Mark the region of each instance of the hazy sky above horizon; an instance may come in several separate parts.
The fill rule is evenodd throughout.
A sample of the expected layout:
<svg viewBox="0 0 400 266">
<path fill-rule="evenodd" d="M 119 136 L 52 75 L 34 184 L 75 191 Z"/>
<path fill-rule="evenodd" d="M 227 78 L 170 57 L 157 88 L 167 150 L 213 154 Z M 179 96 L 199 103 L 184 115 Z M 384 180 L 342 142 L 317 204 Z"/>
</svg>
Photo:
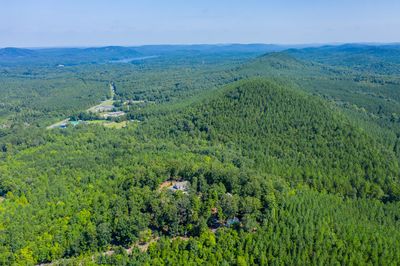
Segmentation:
<svg viewBox="0 0 400 266">
<path fill-rule="evenodd" d="M 224 43 L 267 43 L 290 44 L 315 43 L 375 42 L 400 42 L 400 0 L 394 0 L 233 0 L 145 0 L 141 1 L 125 0 L 0 0 L 0 47 L 12 46 L 17 47 L 87 46 L 159 44 Z"/>
</svg>

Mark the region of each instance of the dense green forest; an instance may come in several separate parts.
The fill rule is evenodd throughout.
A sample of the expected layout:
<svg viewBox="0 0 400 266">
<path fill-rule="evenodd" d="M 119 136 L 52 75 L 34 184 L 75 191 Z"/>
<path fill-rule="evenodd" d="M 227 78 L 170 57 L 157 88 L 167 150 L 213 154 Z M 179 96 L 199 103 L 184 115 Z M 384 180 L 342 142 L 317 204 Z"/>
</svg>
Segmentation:
<svg viewBox="0 0 400 266">
<path fill-rule="evenodd" d="M 368 46 L 352 45 L 286 50 L 282 47 L 233 45 L 224 47 L 202 46 L 152 46 L 122 49 L 118 47 L 78 50 L 73 49 L 41 51 L 17 49 L 0 51 L 0 265 L 34 265 L 44 263 L 59 265 L 389 265 L 400 264 L 400 80 L 396 74 L 400 65 L 397 46 Z M 125 122 L 124 127 L 107 127 L 99 123 L 100 115 L 86 111 L 104 100 L 114 111 L 124 112 L 123 116 L 109 120 L 115 123 Z M 86 122 L 72 126 L 47 128 L 51 124 L 69 117 Z M 69 53 L 73 54 L 62 67 L 58 61 Z M 24 58 L 29 64 L 18 63 Z"/>
</svg>

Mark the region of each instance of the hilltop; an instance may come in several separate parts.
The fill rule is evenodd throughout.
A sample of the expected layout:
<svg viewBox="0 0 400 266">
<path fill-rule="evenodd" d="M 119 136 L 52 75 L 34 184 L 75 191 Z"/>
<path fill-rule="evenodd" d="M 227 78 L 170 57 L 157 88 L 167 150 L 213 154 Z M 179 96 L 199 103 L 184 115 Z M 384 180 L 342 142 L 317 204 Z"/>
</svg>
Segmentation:
<svg viewBox="0 0 400 266">
<path fill-rule="evenodd" d="M 218 145 L 222 143 L 231 149 L 235 149 L 244 156 L 254 160 L 257 167 L 270 174 L 286 177 L 289 182 L 305 182 L 318 189 L 323 189 L 349 196 L 367 197 L 393 199 L 400 196 L 391 194 L 392 179 L 399 180 L 399 167 L 393 152 L 352 124 L 338 109 L 316 97 L 297 91 L 286 84 L 259 79 L 250 79 L 241 81 L 227 86 L 201 102 L 192 104 L 186 109 L 180 111 L 181 114 L 174 114 L 149 123 L 170 138 L 185 134 L 207 140 L 210 145 Z"/>
</svg>

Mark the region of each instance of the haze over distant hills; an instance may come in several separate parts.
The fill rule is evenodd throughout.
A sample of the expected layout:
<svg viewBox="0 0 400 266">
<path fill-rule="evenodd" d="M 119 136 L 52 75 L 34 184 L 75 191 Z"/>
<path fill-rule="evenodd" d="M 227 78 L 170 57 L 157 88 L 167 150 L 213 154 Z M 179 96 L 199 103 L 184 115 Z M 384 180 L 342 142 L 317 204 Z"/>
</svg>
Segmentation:
<svg viewBox="0 0 400 266">
<path fill-rule="evenodd" d="M 315 44 L 295 45 L 254 44 L 220 44 L 214 45 L 210 44 L 200 45 L 149 45 L 128 47 L 118 46 L 93 47 L 81 48 L 33 48 L 29 49 L 25 48 L 17 48 L 9 47 L 0 49 L 0 64 L 12 64 L 25 63 L 44 64 L 63 64 L 106 63 L 113 60 L 119 60 L 147 56 L 161 55 L 173 52 L 205 54 L 218 53 L 239 53 L 260 54 L 281 51 L 289 49 L 296 49 L 298 52 L 291 51 L 300 58 L 305 55 L 310 59 L 318 58 L 322 63 L 324 59 L 323 54 L 328 54 L 331 52 L 351 53 L 356 50 L 361 51 L 375 51 L 376 56 L 384 56 L 384 51 L 400 50 L 400 45 L 396 44 L 379 45 L 377 44 L 354 44 L 332 45 Z M 306 50 L 298 50 L 306 48 Z"/>
</svg>

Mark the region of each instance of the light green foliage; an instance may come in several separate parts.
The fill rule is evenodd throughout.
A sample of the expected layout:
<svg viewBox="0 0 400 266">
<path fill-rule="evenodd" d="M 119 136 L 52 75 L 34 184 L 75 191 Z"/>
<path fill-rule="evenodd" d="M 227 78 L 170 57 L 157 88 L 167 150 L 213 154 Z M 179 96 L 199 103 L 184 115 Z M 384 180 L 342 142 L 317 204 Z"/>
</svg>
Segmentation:
<svg viewBox="0 0 400 266">
<path fill-rule="evenodd" d="M 0 265 L 31 265 L 53 261 L 63 265 L 348 265 L 356 264 L 395 265 L 400 261 L 399 205 L 400 195 L 400 152 L 398 110 L 399 105 L 398 78 L 391 74 L 398 70 L 365 62 L 364 69 L 356 57 L 353 63 L 346 57 L 342 64 L 333 57 L 306 50 L 300 55 L 295 51 L 267 55 L 239 65 L 248 55 L 229 54 L 216 56 L 198 55 L 188 59 L 187 53 L 170 55 L 147 61 L 128 64 L 80 65 L 56 69 L 48 67 L 9 67 L 0 71 L 0 79 L 5 86 L 0 87 L 0 122 L 10 126 L 1 126 L 0 137 Z M 120 122 L 127 126 L 119 129 L 93 123 L 62 129 L 46 130 L 45 126 L 59 119 L 81 113 L 107 96 L 111 80 L 116 84 L 116 99 L 127 112 L 127 119 L 137 119 L 141 122 Z M 166 182 L 187 181 L 188 188 L 171 188 Z M 387 54 L 379 59 L 398 65 Z M 131 100 L 144 100 L 134 102 L 127 108 L 122 103 Z"/>
</svg>

